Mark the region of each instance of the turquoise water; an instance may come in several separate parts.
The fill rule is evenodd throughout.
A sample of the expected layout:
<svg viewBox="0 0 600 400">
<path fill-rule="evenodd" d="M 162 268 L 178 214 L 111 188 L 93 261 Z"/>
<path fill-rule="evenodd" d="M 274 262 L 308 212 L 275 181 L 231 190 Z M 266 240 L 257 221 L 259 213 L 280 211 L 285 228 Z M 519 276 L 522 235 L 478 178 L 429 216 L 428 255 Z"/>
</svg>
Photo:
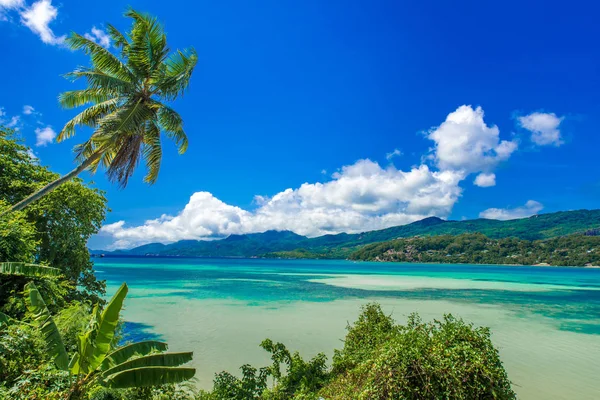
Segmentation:
<svg viewBox="0 0 600 400">
<path fill-rule="evenodd" d="M 242 364 L 267 365 L 268 357 L 257 346 L 266 337 L 283 342 L 309 357 L 321 351 L 331 355 L 332 349 L 340 347 L 347 322 L 356 319 L 361 304 L 376 300 L 401 323 L 410 312 L 417 311 L 426 319 L 438 318 L 450 312 L 478 325 L 490 326 L 509 375 L 521 399 L 597 399 L 600 392 L 600 304 L 600 269 L 461 265 L 357 263 L 346 261 L 153 258 L 105 258 L 95 262 L 99 277 L 107 280 L 109 295 L 125 280 L 130 288 L 125 313 L 129 338 L 160 338 L 168 341 L 172 350 L 193 350 L 198 371 L 198 386 L 210 388 L 214 373 L 223 370 L 236 371 Z"/>
</svg>

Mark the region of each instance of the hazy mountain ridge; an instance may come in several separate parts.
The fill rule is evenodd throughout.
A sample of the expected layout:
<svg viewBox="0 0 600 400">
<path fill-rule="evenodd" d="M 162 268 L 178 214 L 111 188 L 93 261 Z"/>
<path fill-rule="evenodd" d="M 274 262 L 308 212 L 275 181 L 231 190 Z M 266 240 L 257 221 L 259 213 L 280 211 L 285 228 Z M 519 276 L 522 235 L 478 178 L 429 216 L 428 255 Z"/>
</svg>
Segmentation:
<svg viewBox="0 0 600 400">
<path fill-rule="evenodd" d="M 356 234 L 343 233 L 310 238 L 287 231 L 271 231 L 241 235 L 232 235 L 224 239 L 209 241 L 183 240 L 170 244 L 151 243 L 128 250 L 120 250 L 112 252 L 100 251 L 91 251 L 95 253 L 107 253 L 115 255 L 151 255 L 174 256 L 225 257 L 256 257 L 271 253 L 294 251 L 297 255 L 308 257 L 316 255 L 334 258 L 343 258 L 363 245 L 416 236 L 453 235 L 468 233 L 481 233 L 493 239 L 512 237 L 529 240 L 546 239 L 584 232 L 600 228 L 600 210 L 579 210 L 542 214 L 526 218 L 505 221 L 482 219 L 459 221 L 448 221 L 435 217 L 430 217 L 410 224 Z"/>
</svg>

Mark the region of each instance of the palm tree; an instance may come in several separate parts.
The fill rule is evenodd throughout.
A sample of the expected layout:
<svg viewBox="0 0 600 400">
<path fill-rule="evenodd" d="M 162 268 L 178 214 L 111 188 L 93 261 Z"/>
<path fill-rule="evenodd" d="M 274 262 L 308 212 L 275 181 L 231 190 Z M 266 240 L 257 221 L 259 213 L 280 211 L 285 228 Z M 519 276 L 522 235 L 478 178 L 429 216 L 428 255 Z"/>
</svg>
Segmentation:
<svg viewBox="0 0 600 400">
<path fill-rule="evenodd" d="M 69 359 L 62 338 L 52 317 L 43 299 L 34 283 L 30 282 L 26 285 L 24 290 L 26 305 L 32 316 L 34 325 L 40 329 L 46 346 L 46 351 L 53 360 L 58 369 L 70 372 L 71 388 L 67 395 L 67 399 L 80 399 L 88 388 L 98 385 L 110 388 L 123 388 L 152 386 L 182 382 L 191 379 L 195 374 L 195 368 L 179 367 L 192 360 L 193 352 L 171 353 L 165 352 L 168 347 L 166 343 L 155 341 L 145 341 L 114 348 L 113 343 L 121 309 L 128 290 L 127 285 L 123 284 L 103 310 L 95 306 L 87 329 L 79 338 L 77 352 Z M 0 330 L 5 324 L 22 323 L 0 313 Z"/>
<path fill-rule="evenodd" d="M 59 103 L 65 108 L 73 108 L 85 105 L 90 106 L 65 124 L 56 141 L 62 141 L 74 135 L 76 126 L 86 126 L 95 129 L 87 141 L 75 147 L 77 167 L 11 207 L 8 212 L 20 210 L 48 193 L 85 170 L 96 171 L 100 165 L 104 166 L 109 180 L 124 188 L 142 158 L 148 170 L 144 180 L 152 185 L 158 177 L 162 155 L 161 134 L 176 142 L 180 155 L 186 151 L 188 144 L 181 116 L 166 104 L 183 95 L 188 86 L 192 73 L 197 62 L 197 54 L 193 48 L 181 51 L 170 52 L 163 28 L 154 17 L 129 9 L 124 16 L 134 19 L 130 31 L 124 35 L 111 25 L 107 25 L 109 35 L 119 54 L 113 54 L 109 50 L 81 35 L 74 33 L 66 40 L 71 49 L 84 51 L 91 59 L 91 67 L 81 67 L 65 76 L 72 80 L 84 79 L 87 83 L 87 88 L 63 93 L 59 96 Z"/>
</svg>

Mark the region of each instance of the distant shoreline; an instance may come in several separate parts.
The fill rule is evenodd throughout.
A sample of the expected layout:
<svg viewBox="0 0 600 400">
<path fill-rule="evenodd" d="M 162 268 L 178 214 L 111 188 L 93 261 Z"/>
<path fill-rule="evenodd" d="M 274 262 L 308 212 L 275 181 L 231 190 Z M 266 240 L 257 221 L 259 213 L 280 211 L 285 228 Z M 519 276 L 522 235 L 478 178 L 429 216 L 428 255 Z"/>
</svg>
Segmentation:
<svg viewBox="0 0 600 400">
<path fill-rule="evenodd" d="M 114 258 L 143 258 L 166 259 L 205 259 L 210 260 L 219 259 L 226 260 L 230 259 L 255 260 L 268 260 L 309 261 L 313 260 L 326 261 L 347 261 L 355 263 L 377 263 L 400 264 L 405 264 L 410 265 L 414 264 L 435 265 L 466 265 L 489 266 L 523 267 L 554 268 L 573 268 L 600 269 L 600 266 L 570 266 L 548 265 L 542 265 L 536 264 L 532 265 L 522 264 L 494 264 L 462 263 L 417 262 L 403 262 L 375 260 L 354 260 L 339 258 L 288 258 L 260 257 L 226 256 L 191 256 L 169 255 L 122 255 L 106 254 L 103 256 L 96 254 L 92 254 L 91 259 Z"/>
</svg>

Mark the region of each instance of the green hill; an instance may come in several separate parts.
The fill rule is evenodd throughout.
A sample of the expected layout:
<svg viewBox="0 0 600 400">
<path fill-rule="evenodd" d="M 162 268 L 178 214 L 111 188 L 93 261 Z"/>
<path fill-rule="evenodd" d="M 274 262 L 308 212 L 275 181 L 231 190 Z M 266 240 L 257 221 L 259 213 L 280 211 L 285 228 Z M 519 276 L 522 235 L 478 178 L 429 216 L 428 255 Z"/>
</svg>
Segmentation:
<svg viewBox="0 0 600 400">
<path fill-rule="evenodd" d="M 577 210 L 536 215 L 528 218 L 505 221 L 482 219 L 459 221 L 448 221 L 435 217 L 430 217 L 410 224 L 356 234 L 345 233 L 309 238 L 287 231 L 269 231 L 262 233 L 230 236 L 224 239 L 208 241 L 185 240 L 166 245 L 160 244 L 149 244 L 132 249 L 114 252 L 111 254 L 143 255 L 195 256 L 206 257 L 255 257 L 259 256 L 299 258 L 345 258 L 364 245 L 397 239 L 419 236 L 455 235 L 470 233 L 480 233 L 492 239 L 498 239 L 512 237 L 525 240 L 540 240 L 580 233 L 600 228 L 600 210 Z"/>
<path fill-rule="evenodd" d="M 576 234 L 535 241 L 513 238 L 492 239 L 480 233 L 466 233 L 458 235 L 425 236 L 399 239 L 366 245 L 349 256 L 351 260 L 376 261 L 414 262 L 451 263 L 494 264 L 519 264 L 526 265 L 545 264 L 559 266 L 575 266 L 600 265 L 600 236 L 589 236 L 581 234 Z"/>
</svg>

